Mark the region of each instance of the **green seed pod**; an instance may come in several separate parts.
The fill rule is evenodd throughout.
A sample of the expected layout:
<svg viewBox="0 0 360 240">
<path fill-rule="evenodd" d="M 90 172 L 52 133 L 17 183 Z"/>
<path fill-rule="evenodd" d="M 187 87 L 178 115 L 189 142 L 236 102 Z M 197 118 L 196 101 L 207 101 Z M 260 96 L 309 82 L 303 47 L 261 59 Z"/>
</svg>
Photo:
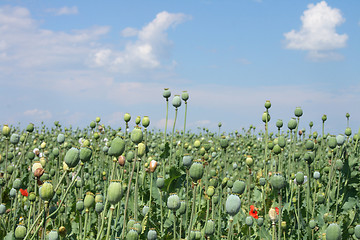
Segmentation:
<svg viewBox="0 0 360 240">
<path fill-rule="evenodd" d="M 4 124 L 3 127 L 2 131 L 2 135 L 5 135 L 3 136 L 8 137 L 10 134 L 11 129 L 7 126 L 9 125 Z"/>
<path fill-rule="evenodd" d="M 144 156 L 144 155 L 146 151 L 146 147 L 144 143 L 139 143 L 138 146 L 138 153 L 137 153 L 140 158 L 143 156 Z"/>
<path fill-rule="evenodd" d="M 294 112 L 295 116 L 297 117 L 301 117 L 303 114 L 303 109 L 302 111 L 301 107 L 296 107 L 295 111 Z"/>
<path fill-rule="evenodd" d="M 6 211 L 6 206 L 4 204 L 0 204 L 0 215 L 3 215 Z"/>
<path fill-rule="evenodd" d="M 126 159 L 128 162 L 132 162 L 135 156 L 133 151 L 128 151 L 126 154 Z"/>
<path fill-rule="evenodd" d="M 163 95 L 163 97 L 167 99 L 171 96 L 171 92 L 170 92 L 169 88 L 164 88 Z"/>
<path fill-rule="evenodd" d="M 249 156 L 248 156 L 245 161 L 246 165 L 249 167 L 251 167 L 252 166 L 254 162 L 252 158 Z"/>
<path fill-rule="evenodd" d="M 207 236 L 212 236 L 215 232 L 215 223 L 214 221 L 210 219 L 211 220 L 208 220 L 205 224 L 205 231 L 204 231 Z"/>
<path fill-rule="evenodd" d="M 270 120 L 271 118 L 269 113 L 265 111 L 262 115 L 262 120 L 264 123 L 269 122 L 270 122 Z"/>
<path fill-rule="evenodd" d="M 208 186 L 206 193 L 209 197 L 212 197 L 214 195 L 215 191 L 215 190 L 214 186 Z"/>
<path fill-rule="evenodd" d="M 130 231 L 133 227 L 133 225 L 137 222 L 135 220 L 131 218 L 131 220 L 130 218 L 127 224 L 127 230 Z"/>
<path fill-rule="evenodd" d="M 286 145 L 286 140 L 284 136 L 279 136 L 278 139 L 278 145 L 282 148 L 284 148 Z"/>
<path fill-rule="evenodd" d="M 279 154 L 281 153 L 281 148 L 277 143 L 275 146 L 274 144 L 273 151 L 274 153 L 278 155 Z"/>
<path fill-rule="evenodd" d="M 263 225 L 264 219 L 261 217 L 260 216 L 257 220 L 257 225 L 261 227 Z"/>
<path fill-rule="evenodd" d="M 164 185 L 165 181 L 163 177 L 158 177 L 156 181 L 156 185 L 158 188 L 162 188 Z"/>
<path fill-rule="evenodd" d="M 303 172 L 299 172 L 296 174 L 296 178 L 294 179 L 296 179 L 296 183 L 300 185 L 304 183 L 304 177 L 305 177 Z"/>
<path fill-rule="evenodd" d="M 181 99 L 179 95 L 175 95 L 172 101 L 172 105 L 176 108 L 180 107 L 181 105 Z"/>
<path fill-rule="evenodd" d="M 245 220 L 246 226 L 247 224 L 250 228 L 253 224 L 253 217 L 251 216 L 247 216 Z"/>
<path fill-rule="evenodd" d="M 131 230 L 127 233 L 126 238 L 128 240 L 137 240 L 138 238 L 138 233 L 136 229 L 129 229 Z"/>
<path fill-rule="evenodd" d="M 329 148 L 333 149 L 336 148 L 337 144 L 337 142 L 336 137 L 332 136 L 329 136 L 327 140 L 327 141 Z"/>
<path fill-rule="evenodd" d="M 313 150 L 315 145 L 313 141 L 311 140 L 307 140 L 305 144 L 305 148 L 308 150 Z"/>
<path fill-rule="evenodd" d="M 283 188 L 284 187 L 286 183 L 285 179 L 282 175 L 278 174 L 274 174 L 276 175 L 272 175 L 272 177 L 270 179 L 270 184 L 271 184 L 273 188 L 278 190 Z"/>
<path fill-rule="evenodd" d="M 313 229 L 316 227 L 316 221 L 313 219 L 312 218 L 309 222 L 309 226 L 312 230 Z"/>
<path fill-rule="evenodd" d="M 155 229 L 154 228 L 150 228 L 152 229 L 149 229 L 147 236 L 147 240 L 156 240 L 157 238 L 157 233 Z"/>
<path fill-rule="evenodd" d="M 81 188 L 83 185 L 83 181 L 81 179 L 77 179 L 75 183 L 76 188 Z"/>
<path fill-rule="evenodd" d="M 88 162 L 91 158 L 92 154 L 92 150 L 91 149 L 87 147 L 84 147 L 80 149 L 80 154 L 79 156 L 81 161 L 84 162 Z"/>
<path fill-rule="evenodd" d="M 13 188 L 17 190 L 19 190 L 20 189 L 22 184 L 21 179 L 18 178 L 14 180 L 13 184 Z"/>
<path fill-rule="evenodd" d="M 329 225 L 326 230 L 326 240 L 340 240 L 341 238 L 341 234 L 342 236 L 341 230 L 339 225 L 335 223 L 333 223 Z"/>
<path fill-rule="evenodd" d="M 26 129 L 26 131 L 30 133 L 34 131 L 34 124 L 30 123 L 30 125 L 29 123 Z"/>
<path fill-rule="evenodd" d="M 354 233 L 357 239 L 360 239 L 360 225 L 356 225 L 354 229 Z"/>
<path fill-rule="evenodd" d="M 185 154 L 183 157 L 183 165 L 187 168 L 189 168 L 191 166 L 192 162 L 192 156 L 188 155 L 190 154 Z"/>
<path fill-rule="evenodd" d="M 139 235 L 141 233 L 142 227 L 140 223 L 141 222 L 135 222 L 133 226 L 133 227 L 138 233 Z"/>
<path fill-rule="evenodd" d="M 32 202 L 34 202 L 36 198 L 36 196 L 34 192 L 31 192 L 29 195 L 29 200 Z"/>
<path fill-rule="evenodd" d="M 188 98 L 189 100 L 189 95 L 187 91 L 182 91 L 182 93 L 181 97 L 183 101 L 187 102 Z"/>
<path fill-rule="evenodd" d="M 347 127 L 345 130 L 345 135 L 349 137 L 352 133 L 352 131 L 350 127 Z"/>
<path fill-rule="evenodd" d="M 78 149 L 73 147 L 74 148 L 69 149 L 66 153 L 64 159 L 65 163 L 67 164 L 69 168 L 74 168 L 78 163 L 80 159 L 80 153 Z"/>
<path fill-rule="evenodd" d="M 124 116 L 124 120 L 125 122 L 129 122 L 131 119 L 131 115 L 129 113 L 125 113 Z"/>
<path fill-rule="evenodd" d="M 230 178 L 227 182 L 227 186 L 228 188 L 232 188 L 234 183 L 235 182 L 231 179 Z"/>
<path fill-rule="evenodd" d="M 322 121 L 325 122 L 327 119 L 327 115 L 324 114 L 322 117 Z"/>
<path fill-rule="evenodd" d="M 93 129 L 96 127 L 96 124 L 93 120 L 90 124 L 90 128 Z"/>
<path fill-rule="evenodd" d="M 79 199 L 76 203 L 76 210 L 80 212 L 84 210 L 84 201 L 81 199 Z"/>
<path fill-rule="evenodd" d="M 232 190 L 233 193 L 239 194 L 243 194 L 244 191 L 246 187 L 246 183 L 245 182 L 240 180 L 236 180 L 233 185 Z"/>
<path fill-rule="evenodd" d="M 13 133 L 10 138 L 10 143 L 14 144 L 14 145 L 18 144 L 20 140 L 20 136 L 18 134 L 14 133 Z"/>
<path fill-rule="evenodd" d="M 354 228 L 355 227 L 349 227 L 348 229 L 348 233 L 349 235 L 353 235 L 355 231 Z"/>
<path fill-rule="evenodd" d="M 55 147 L 52 151 L 52 154 L 56 157 L 58 157 L 60 152 L 59 149 Z"/>
<path fill-rule="evenodd" d="M 189 170 L 189 174 L 192 179 L 193 182 L 197 182 L 198 180 L 202 178 L 204 172 L 204 168 L 202 163 L 198 161 L 194 161 L 194 162 L 191 166 Z"/>
<path fill-rule="evenodd" d="M 125 141 L 119 137 L 117 137 L 112 140 L 110 147 L 108 151 L 108 155 L 111 156 L 113 156 L 117 158 L 124 152 L 125 148 Z"/>
<path fill-rule="evenodd" d="M 15 230 L 15 234 L 14 235 L 16 239 L 23 239 L 25 238 L 27 229 L 26 228 L 24 225 L 19 224 L 16 228 Z"/>
<path fill-rule="evenodd" d="M 103 202 L 97 202 L 95 205 L 95 211 L 99 214 L 103 211 L 104 207 Z"/>
<path fill-rule="evenodd" d="M 100 117 L 96 117 L 95 121 L 97 122 L 95 123 L 99 123 L 101 120 L 101 118 Z"/>
<path fill-rule="evenodd" d="M 175 211 L 180 208 L 180 199 L 178 195 L 176 194 L 172 194 L 168 197 L 167 202 L 167 206 L 170 210 Z"/>
<path fill-rule="evenodd" d="M 110 204 L 114 205 L 118 203 L 122 197 L 123 193 L 123 190 L 122 185 L 120 181 L 112 180 L 108 188 L 108 200 Z"/>
<path fill-rule="evenodd" d="M 319 171 L 315 171 L 313 175 L 314 179 L 320 179 L 320 172 Z"/>
<path fill-rule="evenodd" d="M 57 141 L 60 145 L 61 144 L 65 142 L 65 135 L 61 133 L 60 134 L 59 133 L 57 137 Z"/>
<path fill-rule="evenodd" d="M 269 109 L 271 107 L 271 103 L 270 100 L 266 100 L 265 104 L 264 105 L 266 109 Z"/>
<path fill-rule="evenodd" d="M 229 146 L 229 142 L 227 138 L 224 136 L 222 136 L 220 140 L 220 146 L 224 149 L 225 149 Z"/>
<path fill-rule="evenodd" d="M 96 193 L 95 197 L 95 201 L 96 203 L 99 202 L 103 202 L 104 199 L 102 194 L 100 193 Z"/>
<path fill-rule="evenodd" d="M 84 207 L 87 209 L 91 208 L 91 206 L 92 208 L 95 202 L 95 198 L 93 193 L 91 192 L 87 192 L 85 197 L 84 200 Z"/>
<path fill-rule="evenodd" d="M 266 183 L 266 179 L 264 178 L 260 178 L 259 180 L 259 184 L 260 186 L 264 186 Z"/>
<path fill-rule="evenodd" d="M 142 213 L 144 217 L 149 211 L 150 209 L 150 207 L 146 205 L 144 207 L 143 205 Z"/>
<path fill-rule="evenodd" d="M 179 214 L 182 215 L 186 213 L 186 205 L 185 201 L 181 200 L 180 203 L 180 208 L 178 210 Z"/>
<path fill-rule="evenodd" d="M 345 136 L 341 134 L 339 135 L 337 135 L 336 138 L 337 144 L 340 146 L 344 144 L 346 139 L 345 140 Z"/>
<path fill-rule="evenodd" d="M 280 119 L 278 119 L 276 123 L 276 126 L 279 130 L 282 126 L 283 128 L 283 121 Z"/>
<path fill-rule="evenodd" d="M 53 198 L 54 194 L 54 189 L 52 183 L 48 182 L 45 182 L 41 187 L 39 193 L 40 191 L 40 197 L 45 201 L 49 201 Z"/>
<path fill-rule="evenodd" d="M 288 123 L 288 127 L 290 130 L 294 130 L 297 126 L 297 122 L 296 119 L 292 118 L 293 119 L 290 119 Z"/>
<path fill-rule="evenodd" d="M 338 159 L 337 161 L 336 159 L 335 166 L 337 170 L 342 170 L 343 166 L 343 164 L 342 160 Z"/>
<path fill-rule="evenodd" d="M 230 216 L 234 216 L 239 212 L 241 205 L 241 201 L 239 197 L 236 195 L 232 194 L 228 196 L 226 202 L 226 211 Z"/>
<path fill-rule="evenodd" d="M 317 201 L 320 205 L 321 204 L 325 202 L 325 194 L 323 193 L 318 193 L 317 196 Z"/>
<path fill-rule="evenodd" d="M 141 121 L 141 117 L 139 116 L 137 116 L 135 120 L 135 124 L 138 125 L 139 125 Z"/>
<path fill-rule="evenodd" d="M 132 142 L 134 142 L 136 144 L 140 143 L 141 141 L 142 143 L 143 138 L 143 134 L 141 129 L 136 127 L 132 130 L 131 134 L 131 138 Z"/>
<path fill-rule="evenodd" d="M 150 122 L 150 121 L 148 116 L 144 116 L 142 120 L 142 125 L 146 128 L 149 126 Z"/>
<path fill-rule="evenodd" d="M 59 239 L 59 235 L 57 230 L 53 230 L 49 232 L 48 237 L 49 240 L 58 240 Z"/>
</svg>

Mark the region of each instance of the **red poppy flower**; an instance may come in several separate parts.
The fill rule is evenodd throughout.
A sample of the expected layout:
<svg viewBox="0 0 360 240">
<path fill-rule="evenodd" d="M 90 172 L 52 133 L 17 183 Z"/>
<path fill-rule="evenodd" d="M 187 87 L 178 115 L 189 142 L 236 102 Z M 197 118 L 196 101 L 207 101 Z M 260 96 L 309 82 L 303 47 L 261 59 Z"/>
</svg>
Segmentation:
<svg viewBox="0 0 360 240">
<path fill-rule="evenodd" d="M 277 207 L 275 207 L 275 210 L 278 215 L 279 215 L 279 208 Z"/>
<path fill-rule="evenodd" d="M 28 192 L 27 189 L 20 189 L 21 194 L 26 197 L 28 196 Z"/>
<path fill-rule="evenodd" d="M 257 213 L 258 213 L 255 208 L 254 205 L 251 205 L 250 208 L 249 215 L 256 219 L 258 219 L 258 217 Z"/>
</svg>

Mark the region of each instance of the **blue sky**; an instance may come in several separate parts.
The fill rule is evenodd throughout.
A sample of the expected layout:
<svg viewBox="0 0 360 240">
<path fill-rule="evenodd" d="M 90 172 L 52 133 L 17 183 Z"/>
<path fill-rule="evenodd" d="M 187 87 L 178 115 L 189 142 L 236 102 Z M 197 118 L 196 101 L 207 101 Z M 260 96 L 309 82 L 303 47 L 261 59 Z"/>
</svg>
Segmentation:
<svg viewBox="0 0 360 240">
<path fill-rule="evenodd" d="M 327 113 L 328 119 L 326 129 L 333 134 L 342 133 L 346 127 L 345 113 L 350 112 L 350 125 L 355 133 L 360 127 L 360 115 L 358 108 L 360 103 L 359 64 L 360 40 L 360 2 L 356 0 L 342 1 L 291 1 L 285 0 L 195 1 L 23 1 L 2 1 L 0 7 L 0 90 L 1 124 L 38 124 L 43 120 L 48 126 L 58 119 L 62 124 L 83 127 L 100 115 L 104 124 L 115 127 L 124 126 L 123 115 L 128 111 L 133 117 L 149 115 L 152 128 L 163 128 L 165 124 L 165 101 L 162 97 L 163 88 L 169 87 L 173 96 L 187 90 L 190 96 L 188 103 L 188 128 L 194 131 L 200 126 L 216 131 L 218 122 L 222 122 L 224 131 L 240 130 L 253 125 L 263 130 L 261 119 L 266 99 L 272 101 L 270 129 L 274 131 L 276 119 L 282 119 L 286 124 L 293 115 L 295 107 L 301 106 L 304 112 L 300 126 L 308 128 L 308 123 L 313 120 L 315 130 L 321 131 L 321 116 Z M 179 109 L 177 128 L 182 130 L 184 113 L 184 104 Z M 169 114 L 170 119 L 174 119 L 174 110 L 171 106 Z"/>
</svg>

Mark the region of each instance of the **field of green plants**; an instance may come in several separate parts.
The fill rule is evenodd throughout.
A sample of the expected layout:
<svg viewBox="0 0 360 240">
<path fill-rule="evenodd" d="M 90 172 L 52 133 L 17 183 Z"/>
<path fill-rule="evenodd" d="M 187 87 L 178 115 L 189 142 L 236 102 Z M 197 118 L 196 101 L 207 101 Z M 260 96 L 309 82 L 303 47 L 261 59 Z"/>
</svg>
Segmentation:
<svg viewBox="0 0 360 240">
<path fill-rule="evenodd" d="M 360 177 L 359 148 L 360 133 L 353 134 L 349 126 L 350 114 L 344 114 L 344 134 L 334 135 L 326 127 L 327 115 L 316 121 L 322 124 L 322 132 L 312 131 L 313 123 L 300 122 L 304 111 L 299 107 L 284 120 L 275 120 L 271 117 L 271 102 L 266 101 L 263 109 L 259 109 L 259 119 L 265 128 L 256 131 L 254 127 L 232 132 L 221 132 L 221 122 L 216 133 L 205 129 L 196 134 L 186 129 L 186 117 L 189 95 L 186 91 L 172 97 L 169 89 L 164 89 L 164 116 L 175 115 L 175 121 L 171 126 L 166 123 L 164 131 L 152 130 L 149 117 L 134 117 L 125 113 L 122 128 L 116 129 L 103 125 L 99 116 L 84 129 L 63 127 L 58 121 L 51 126 L 29 124 L 24 130 L 19 127 L 3 124 L 0 139 L 0 239 L 149 239 L 325 239 L 329 240 L 348 239 L 360 239 L 359 198 Z M 184 118 L 184 127 L 175 126 L 178 118 Z M 274 133 L 267 131 L 271 123 L 279 129 Z M 177 114 L 180 107 L 185 109 L 184 117 Z M 135 123 L 136 127 L 129 129 L 129 123 Z M 300 125 L 308 127 L 300 129 Z"/>
</svg>

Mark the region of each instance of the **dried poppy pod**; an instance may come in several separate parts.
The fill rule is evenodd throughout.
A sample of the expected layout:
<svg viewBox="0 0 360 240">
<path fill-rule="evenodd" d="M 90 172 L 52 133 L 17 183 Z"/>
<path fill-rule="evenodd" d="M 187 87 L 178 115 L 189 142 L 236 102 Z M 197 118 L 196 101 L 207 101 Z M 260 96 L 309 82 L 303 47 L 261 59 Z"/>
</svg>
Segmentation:
<svg viewBox="0 0 360 240">
<path fill-rule="evenodd" d="M 157 161 L 153 160 L 151 160 L 149 166 L 150 172 L 152 172 L 152 173 L 156 170 L 158 162 L 157 164 Z"/>
<path fill-rule="evenodd" d="M 38 178 L 38 179 L 43 175 L 45 171 L 42 167 L 38 167 L 38 169 L 37 167 L 34 173 L 33 172 L 34 176 L 34 177 Z"/>
<path fill-rule="evenodd" d="M 124 156 L 122 155 L 121 154 L 118 158 L 118 162 L 120 166 L 124 166 L 126 161 L 124 160 L 126 160 Z"/>
<path fill-rule="evenodd" d="M 273 224 L 275 223 L 278 217 L 278 216 L 277 212 L 275 208 L 271 208 L 269 211 L 269 217 Z"/>
</svg>

